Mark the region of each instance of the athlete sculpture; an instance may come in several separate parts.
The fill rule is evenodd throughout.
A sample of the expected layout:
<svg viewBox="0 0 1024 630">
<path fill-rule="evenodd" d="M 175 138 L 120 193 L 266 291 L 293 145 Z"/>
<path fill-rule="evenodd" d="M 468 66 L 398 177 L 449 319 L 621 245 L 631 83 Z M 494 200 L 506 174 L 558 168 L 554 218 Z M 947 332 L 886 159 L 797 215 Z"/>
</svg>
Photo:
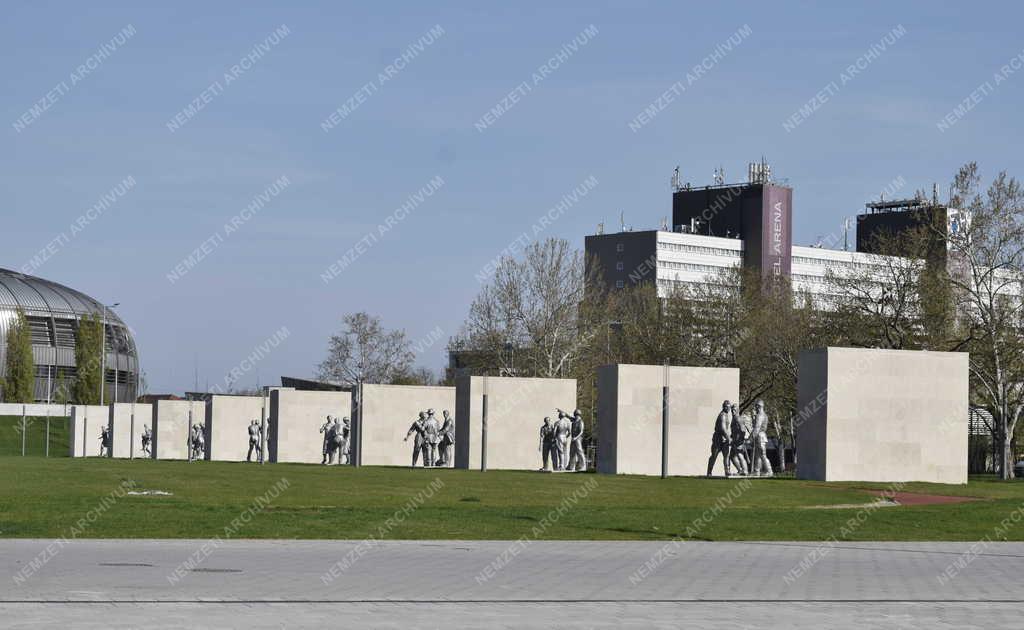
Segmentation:
<svg viewBox="0 0 1024 630">
<path fill-rule="evenodd" d="M 424 445 L 424 425 L 426 418 L 425 412 L 419 412 L 419 416 L 411 425 L 403 441 L 408 441 L 409 437 L 415 436 L 412 454 L 412 462 L 411 467 L 415 467 Z"/>
<path fill-rule="evenodd" d="M 433 468 L 436 464 L 438 446 L 440 439 L 439 431 L 440 427 L 432 409 L 428 409 L 426 413 L 426 418 L 423 425 L 424 441 L 424 466 Z"/>
<path fill-rule="evenodd" d="M 570 418 L 563 410 L 557 408 L 558 414 L 558 419 L 555 423 L 554 428 L 555 439 L 554 448 L 555 459 L 554 464 L 554 470 L 559 471 L 564 471 L 566 467 L 569 448 L 569 442 L 572 429 Z"/>
<path fill-rule="evenodd" d="M 248 431 L 249 443 L 247 457 L 247 462 L 251 462 L 253 453 L 255 450 L 257 453 L 257 460 L 259 460 L 260 438 L 261 428 L 257 420 L 253 419 L 247 429 Z"/>
<path fill-rule="evenodd" d="M 551 470 L 550 463 L 553 463 L 555 459 L 555 439 L 554 426 L 551 421 L 550 417 L 545 417 L 541 426 L 539 436 L 540 440 L 538 449 L 542 454 L 542 466 L 540 470 L 545 471 Z"/>
<path fill-rule="evenodd" d="M 726 477 L 730 477 L 730 465 L 729 461 L 730 453 L 730 431 L 731 411 L 730 402 L 727 400 L 723 402 L 721 411 L 716 418 L 715 426 L 711 444 L 711 454 L 708 461 L 707 472 L 707 476 L 711 478 L 713 468 L 718 455 L 721 454 L 723 458 L 723 463 Z"/>
<path fill-rule="evenodd" d="M 148 425 L 144 425 L 144 429 L 141 438 L 142 448 L 142 452 L 147 455 L 151 455 L 150 444 L 151 444 L 152 436 L 151 431 Z"/>
<path fill-rule="evenodd" d="M 746 456 L 744 450 L 744 446 L 748 438 L 748 433 L 740 417 L 736 404 L 731 404 L 731 432 L 730 455 L 731 462 L 736 469 L 737 474 L 742 475 L 747 475 L 749 468 Z"/>
<path fill-rule="evenodd" d="M 587 467 L 586 457 L 583 446 L 584 422 L 580 410 L 576 409 L 573 414 L 570 429 L 570 444 L 568 465 L 567 469 L 575 471 L 585 471 Z"/>
<path fill-rule="evenodd" d="M 331 415 L 327 415 L 325 423 L 320 427 L 319 431 L 324 435 L 322 449 L 322 465 L 326 465 L 328 461 L 329 448 L 330 444 L 330 430 L 335 422 Z"/>
<path fill-rule="evenodd" d="M 101 428 L 100 441 L 100 451 L 99 455 L 102 457 L 109 457 L 111 454 L 111 438 L 108 425 Z"/>
<path fill-rule="evenodd" d="M 769 477 L 773 476 L 772 468 L 767 456 L 767 436 L 766 431 L 768 422 L 768 418 L 764 408 L 764 401 L 759 399 L 755 404 L 752 432 L 753 449 L 752 475 Z"/>
<path fill-rule="evenodd" d="M 439 456 L 436 466 L 450 466 L 454 464 L 453 451 L 455 436 L 455 424 L 454 419 L 450 417 L 448 410 L 442 410 L 443 422 L 440 431 Z"/>
<path fill-rule="evenodd" d="M 197 424 L 193 426 L 191 437 L 191 446 L 190 461 L 195 461 L 204 457 L 205 455 L 205 427 L 201 424 Z"/>
</svg>

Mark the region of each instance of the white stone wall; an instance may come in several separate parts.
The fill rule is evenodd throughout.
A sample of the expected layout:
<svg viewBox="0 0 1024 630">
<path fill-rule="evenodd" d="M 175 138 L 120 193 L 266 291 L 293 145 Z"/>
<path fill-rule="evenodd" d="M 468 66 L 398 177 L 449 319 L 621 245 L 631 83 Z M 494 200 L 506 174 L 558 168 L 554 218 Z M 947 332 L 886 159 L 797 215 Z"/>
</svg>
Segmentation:
<svg viewBox="0 0 1024 630">
<path fill-rule="evenodd" d="M 633 365 L 603 365 L 598 371 L 598 472 L 614 474 L 661 475 L 662 447 L 663 388 L 667 382 L 665 366 Z M 668 370 L 669 404 L 668 475 L 705 475 L 716 420 L 724 401 L 737 402 L 739 394 L 739 370 L 734 368 L 715 368 L 670 366 Z M 712 474 L 724 475 L 724 463 L 719 455 Z"/>
<path fill-rule="evenodd" d="M 0 416 L 22 416 L 23 406 L 26 417 L 70 417 L 72 405 L 37 403 L 24 404 L 20 403 L 0 403 Z"/>
<path fill-rule="evenodd" d="M 553 422 L 557 417 L 556 407 L 571 413 L 576 405 L 576 380 L 570 379 L 462 376 L 456 379 L 456 468 L 480 469 L 481 458 L 482 402 L 485 389 L 488 396 L 487 464 L 489 469 L 505 469 L 538 470 L 542 464 L 542 455 L 539 449 L 539 430 L 545 416 L 550 416 Z"/>
<path fill-rule="evenodd" d="M 967 483 L 968 387 L 968 353 L 954 353 L 842 348 L 835 347 L 802 353 L 800 357 L 798 387 L 797 478 L 830 481 L 858 481 L 891 482 L 916 481 L 957 484 Z"/>
<path fill-rule="evenodd" d="M 411 437 L 408 442 L 402 442 L 410 427 L 420 411 L 433 408 L 440 427 L 443 422 L 442 410 L 447 410 L 455 418 L 456 387 L 388 385 L 364 384 L 362 391 L 363 436 L 361 441 L 363 465 L 409 466 L 411 462 L 414 441 Z M 417 465 L 423 465 L 421 456 Z"/>
<path fill-rule="evenodd" d="M 112 444 L 113 456 L 117 458 L 145 457 L 141 445 L 141 438 L 145 424 L 151 427 L 152 417 L 152 405 L 137 403 L 118 403 L 109 405 L 109 420 L 113 439 Z M 134 432 L 132 425 L 132 416 L 134 412 Z"/>
<path fill-rule="evenodd" d="M 189 409 L 192 413 L 191 424 L 201 424 L 205 422 L 205 403 L 201 401 L 158 400 L 152 406 L 152 426 L 156 459 L 182 459 L 187 460 L 189 456 L 188 443 L 190 429 L 189 420 Z M 207 449 L 210 442 L 207 438 Z"/>
<path fill-rule="evenodd" d="M 99 456 L 101 443 L 100 438 L 103 426 L 109 426 L 109 412 L 107 406 L 89 405 L 72 405 L 71 410 L 70 433 L 69 447 L 71 457 L 80 457 Z"/>
<path fill-rule="evenodd" d="M 211 461 L 246 461 L 249 445 L 248 426 L 252 420 L 261 421 L 265 402 L 269 411 L 269 399 L 258 396 L 213 395 L 209 400 L 206 411 L 207 429 L 209 435 L 208 454 Z M 258 448 L 253 453 L 253 461 L 258 461 Z"/>
<path fill-rule="evenodd" d="M 328 391 L 298 391 L 290 389 L 279 389 L 271 392 L 271 416 L 269 462 L 320 463 L 322 459 L 323 437 L 319 430 L 328 415 L 342 417 L 351 415 L 351 393 Z"/>
</svg>

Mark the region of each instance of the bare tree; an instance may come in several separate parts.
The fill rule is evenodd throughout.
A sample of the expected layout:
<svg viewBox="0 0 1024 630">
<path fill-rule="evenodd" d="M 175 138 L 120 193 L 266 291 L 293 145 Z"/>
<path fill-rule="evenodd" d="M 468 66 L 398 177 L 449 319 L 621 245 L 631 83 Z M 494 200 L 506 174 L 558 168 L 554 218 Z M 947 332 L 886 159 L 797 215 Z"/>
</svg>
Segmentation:
<svg viewBox="0 0 1024 630">
<path fill-rule="evenodd" d="M 581 350 L 580 305 L 584 298 L 585 275 L 582 252 L 572 249 L 567 240 L 550 238 L 527 246 L 521 259 L 506 257 L 499 262 L 492 281 L 484 287 L 472 303 L 461 333 L 451 344 L 451 349 L 466 351 L 474 355 L 477 368 L 527 376 L 555 377 L 567 374 Z"/>
<path fill-rule="evenodd" d="M 410 347 L 410 342 L 404 330 L 387 331 L 383 329 L 379 318 L 363 312 L 343 316 L 343 330 L 330 338 L 327 357 L 318 367 L 318 378 L 350 386 L 360 382 L 379 383 L 390 383 L 410 373 L 414 355 Z"/>
<path fill-rule="evenodd" d="M 993 439 L 1000 449 L 1000 472 L 1003 479 L 1012 478 L 1013 458 L 1011 442 L 1018 421 L 1024 408 L 1024 341 L 1022 337 L 1022 271 L 1024 267 L 1024 194 L 1019 183 L 1004 172 L 999 174 L 983 195 L 978 191 L 980 179 L 976 163 L 969 163 L 960 169 L 953 182 L 953 193 L 950 205 L 961 212 L 955 229 L 948 236 L 951 257 L 949 279 L 958 302 L 958 312 L 966 329 L 965 348 L 969 350 L 973 397 L 993 415 Z"/>
</svg>

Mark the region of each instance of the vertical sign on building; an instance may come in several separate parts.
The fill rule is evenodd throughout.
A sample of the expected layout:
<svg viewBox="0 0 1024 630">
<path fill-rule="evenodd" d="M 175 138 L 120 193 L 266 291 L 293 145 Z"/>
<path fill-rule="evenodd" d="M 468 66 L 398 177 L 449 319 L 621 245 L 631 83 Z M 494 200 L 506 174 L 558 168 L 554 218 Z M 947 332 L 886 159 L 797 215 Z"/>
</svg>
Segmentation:
<svg viewBox="0 0 1024 630">
<path fill-rule="evenodd" d="M 761 262 L 762 278 L 766 279 L 774 292 L 782 287 L 781 280 L 791 276 L 792 228 L 792 189 L 769 184 L 764 186 L 762 199 Z"/>
</svg>

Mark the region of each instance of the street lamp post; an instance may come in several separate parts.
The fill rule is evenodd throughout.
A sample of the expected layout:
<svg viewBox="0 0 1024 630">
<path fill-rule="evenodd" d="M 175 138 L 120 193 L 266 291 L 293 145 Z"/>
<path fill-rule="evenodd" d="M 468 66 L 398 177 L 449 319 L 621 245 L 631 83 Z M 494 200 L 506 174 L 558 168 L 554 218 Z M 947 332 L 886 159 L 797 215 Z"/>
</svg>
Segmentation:
<svg viewBox="0 0 1024 630">
<path fill-rule="evenodd" d="M 120 302 L 109 305 L 103 304 L 101 328 L 101 363 L 100 386 L 100 405 L 103 406 L 105 398 L 105 361 L 106 349 L 105 345 L 106 333 L 106 317 L 107 309 L 118 307 Z M 115 403 L 116 401 L 116 387 L 115 389 Z"/>
</svg>

